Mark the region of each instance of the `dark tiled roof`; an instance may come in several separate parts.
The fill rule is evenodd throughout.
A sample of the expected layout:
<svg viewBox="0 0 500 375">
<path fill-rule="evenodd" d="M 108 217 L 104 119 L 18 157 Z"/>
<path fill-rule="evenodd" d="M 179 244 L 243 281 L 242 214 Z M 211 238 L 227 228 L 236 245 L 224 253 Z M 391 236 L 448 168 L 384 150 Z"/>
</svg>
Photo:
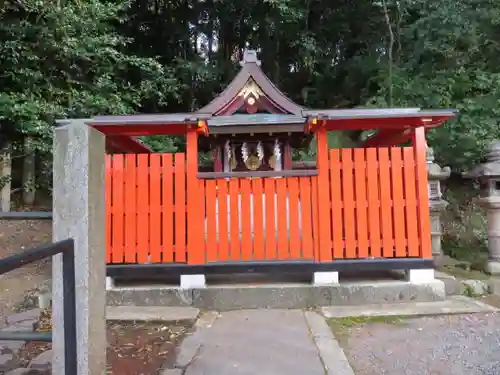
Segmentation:
<svg viewBox="0 0 500 375">
<path fill-rule="evenodd" d="M 303 116 L 290 115 L 286 114 L 254 114 L 252 115 L 240 114 L 225 116 L 215 116 L 207 120 L 207 125 L 210 127 L 237 126 L 244 125 L 269 125 L 292 124 L 304 124 L 306 120 Z"/>
</svg>

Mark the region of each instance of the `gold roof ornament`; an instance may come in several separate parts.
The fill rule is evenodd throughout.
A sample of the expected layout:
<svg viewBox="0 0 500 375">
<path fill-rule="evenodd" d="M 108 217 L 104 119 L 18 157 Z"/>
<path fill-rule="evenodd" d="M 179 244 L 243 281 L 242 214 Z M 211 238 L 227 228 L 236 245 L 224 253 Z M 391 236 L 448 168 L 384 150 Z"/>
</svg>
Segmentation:
<svg viewBox="0 0 500 375">
<path fill-rule="evenodd" d="M 241 96 L 245 99 L 250 95 L 257 99 L 265 94 L 263 92 L 261 89 L 253 79 L 249 79 L 245 85 L 240 91 L 237 96 Z"/>
</svg>

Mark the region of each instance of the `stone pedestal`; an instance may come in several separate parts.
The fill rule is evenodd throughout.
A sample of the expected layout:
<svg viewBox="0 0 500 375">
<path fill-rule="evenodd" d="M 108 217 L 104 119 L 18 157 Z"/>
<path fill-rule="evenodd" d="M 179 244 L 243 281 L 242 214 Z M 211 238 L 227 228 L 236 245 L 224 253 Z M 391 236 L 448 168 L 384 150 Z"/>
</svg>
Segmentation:
<svg viewBox="0 0 500 375">
<path fill-rule="evenodd" d="M 441 216 L 448 204 L 445 200 L 442 199 L 441 186 L 441 182 L 450 176 L 451 170 L 448 166 L 443 168 L 441 166 L 434 162 L 434 154 L 432 148 L 427 148 L 427 165 L 429 189 L 429 197 L 430 215 L 431 229 L 432 253 L 434 261 L 434 265 L 437 267 L 442 265 L 443 261 L 443 254 L 441 246 L 442 229 L 441 224 Z"/>
<path fill-rule="evenodd" d="M 443 255 L 441 243 L 442 235 L 441 216 L 448 204 L 445 200 L 438 201 L 430 201 L 430 212 L 431 234 L 432 253 L 435 267 L 443 266 Z"/>
<path fill-rule="evenodd" d="M 487 209 L 488 233 L 488 242 L 489 258 L 487 263 L 485 266 L 485 271 L 490 274 L 496 276 L 500 276 L 500 198 L 487 198 L 480 200 L 480 205 Z"/>
<path fill-rule="evenodd" d="M 106 373 L 106 348 L 105 291 L 106 287 L 105 280 L 105 246 L 105 137 L 99 132 L 85 125 L 85 120 L 80 119 L 66 121 L 56 128 L 54 133 L 53 158 L 53 240 L 57 241 L 73 237 L 75 244 L 76 294 L 77 305 L 76 318 L 76 328 L 79 346 L 77 354 L 78 364 L 77 375 L 102 375 Z M 58 255 L 53 258 L 53 375 L 64 375 L 64 345 L 62 257 Z"/>
</svg>

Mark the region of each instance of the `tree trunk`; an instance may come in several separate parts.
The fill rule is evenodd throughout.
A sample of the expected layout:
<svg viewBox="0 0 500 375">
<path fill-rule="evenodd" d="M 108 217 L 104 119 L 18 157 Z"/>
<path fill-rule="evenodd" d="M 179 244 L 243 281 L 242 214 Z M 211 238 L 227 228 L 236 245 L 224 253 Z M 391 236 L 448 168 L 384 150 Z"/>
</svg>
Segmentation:
<svg viewBox="0 0 500 375">
<path fill-rule="evenodd" d="M 25 137 L 24 142 L 24 152 L 26 155 L 23 162 L 23 190 L 22 199 L 24 205 L 33 205 L 35 201 L 36 190 L 35 183 L 35 153 L 33 148 L 32 141 L 29 137 Z"/>
<path fill-rule="evenodd" d="M 2 212 L 9 212 L 11 208 L 11 172 L 12 168 L 11 151 L 10 142 L 6 142 L 3 149 L 0 152 L 0 200 L 1 208 L 0 206 Z"/>
</svg>

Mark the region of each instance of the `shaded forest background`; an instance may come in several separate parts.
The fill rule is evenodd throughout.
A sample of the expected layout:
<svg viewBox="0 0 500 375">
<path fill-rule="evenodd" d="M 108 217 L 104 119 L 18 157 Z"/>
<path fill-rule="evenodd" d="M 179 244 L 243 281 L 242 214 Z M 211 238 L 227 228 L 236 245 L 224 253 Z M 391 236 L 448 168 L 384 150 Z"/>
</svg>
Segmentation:
<svg viewBox="0 0 500 375">
<path fill-rule="evenodd" d="M 500 137 L 498 122 L 500 110 L 500 2 L 493 0 L 273 0 L 85 0 L 4 0 L 0 6 L 0 144 L 3 154 L 12 157 L 12 186 L 28 197 L 33 188 L 50 190 L 50 155 L 52 127 L 56 118 L 87 117 L 94 115 L 190 111 L 208 103 L 236 74 L 244 48 L 258 48 L 263 69 L 276 84 L 295 101 L 308 107 L 331 108 L 410 106 L 429 108 L 458 108 L 459 117 L 429 134 L 429 143 L 435 150 L 437 161 L 457 173 L 478 162 L 490 140 Z M 451 202 L 445 225 L 445 250 L 467 254 L 485 247 L 484 218 L 471 199 L 477 193 L 460 181 L 448 184 L 445 197 Z M 155 150 L 169 152 L 184 148 L 178 139 L 156 136 L 146 140 Z"/>
</svg>

